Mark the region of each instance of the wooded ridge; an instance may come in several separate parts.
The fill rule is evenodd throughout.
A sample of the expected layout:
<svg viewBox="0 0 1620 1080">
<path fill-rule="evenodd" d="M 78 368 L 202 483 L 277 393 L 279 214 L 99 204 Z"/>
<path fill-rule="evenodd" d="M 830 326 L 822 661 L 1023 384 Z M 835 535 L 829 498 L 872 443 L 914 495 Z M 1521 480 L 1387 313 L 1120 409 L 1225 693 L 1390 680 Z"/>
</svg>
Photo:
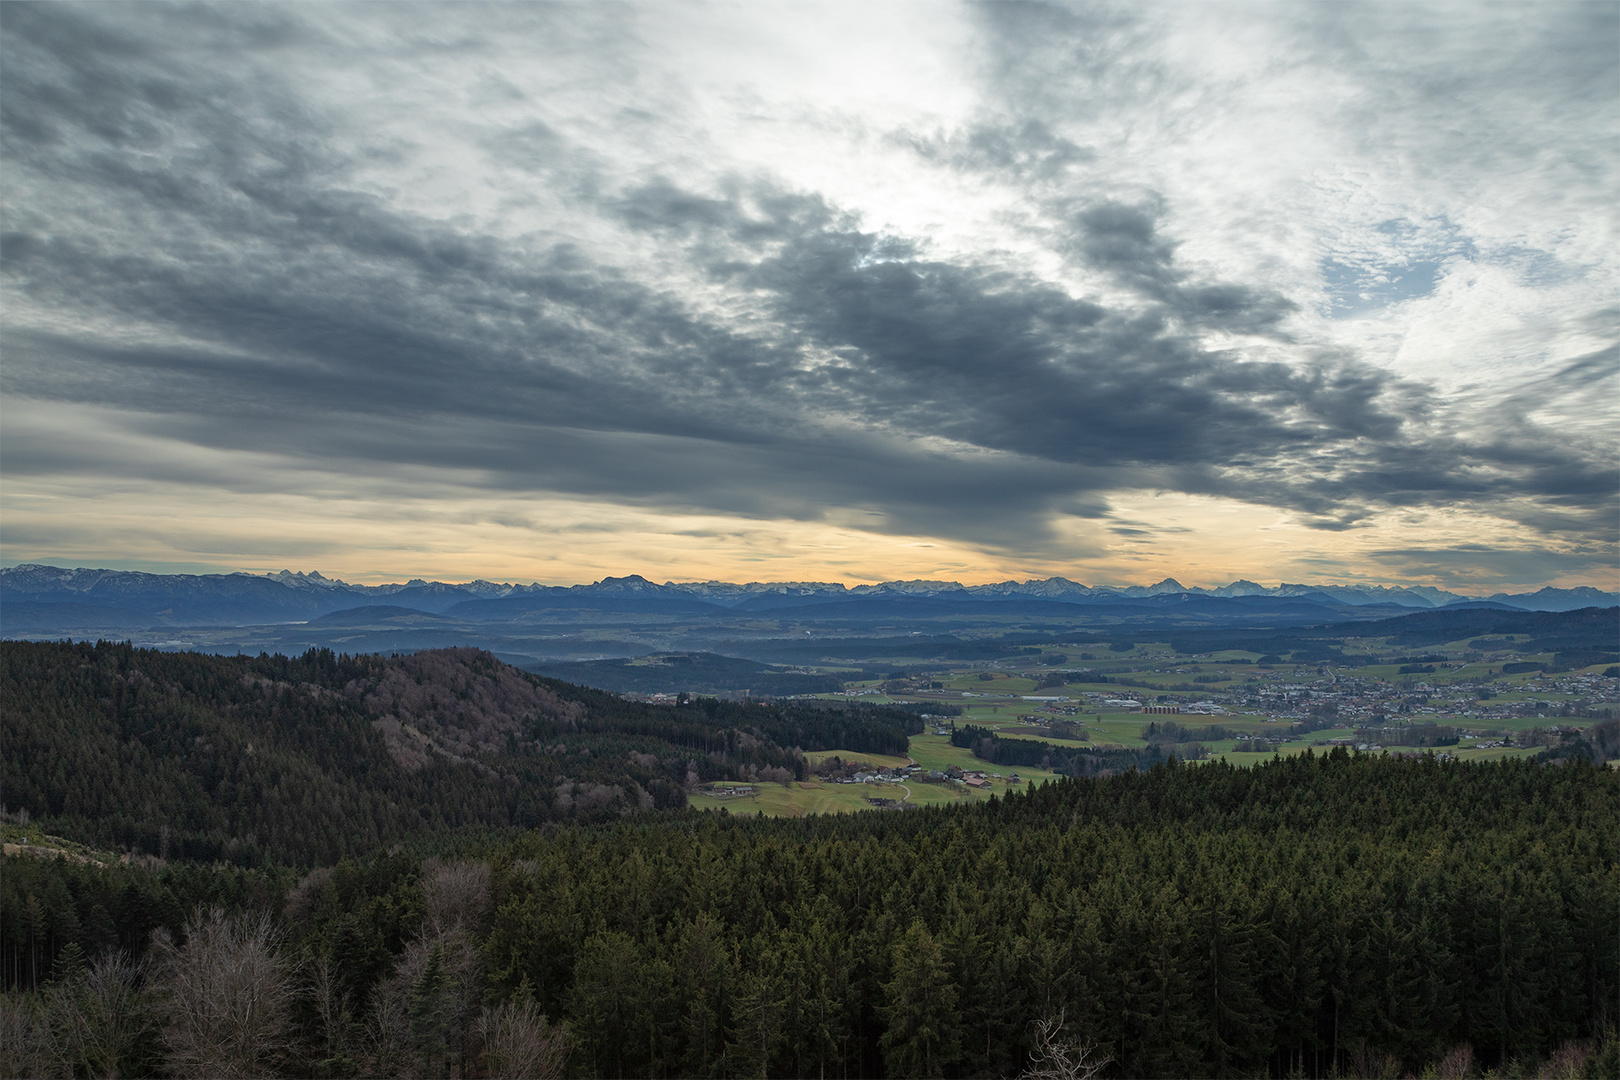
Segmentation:
<svg viewBox="0 0 1620 1080">
<path fill-rule="evenodd" d="M 325 865 L 422 835 L 464 828 L 529 827 L 552 821 L 605 820 L 633 810 L 684 807 L 689 786 L 715 780 L 790 780 L 807 776 L 802 751 L 838 749 L 903 755 L 909 731 L 922 730 L 916 713 L 851 705 L 765 705 L 700 698 L 680 707 L 646 704 L 528 674 L 473 648 L 437 650 L 399 657 L 343 656 L 317 649 L 300 656 L 229 657 L 135 649 L 125 644 L 0 642 L 0 693 L 5 701 L 6 749 L 0 772 L 7 807 L 72 840 L 127 852 L 252 865 Z"/>
</svg>

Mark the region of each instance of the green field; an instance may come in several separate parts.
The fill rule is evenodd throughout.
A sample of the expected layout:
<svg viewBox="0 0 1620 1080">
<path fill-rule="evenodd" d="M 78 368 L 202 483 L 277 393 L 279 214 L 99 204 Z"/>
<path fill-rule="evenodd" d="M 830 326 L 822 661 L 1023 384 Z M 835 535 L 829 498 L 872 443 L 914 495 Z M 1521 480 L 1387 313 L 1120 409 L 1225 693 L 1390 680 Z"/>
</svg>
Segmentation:
<svg viewBox="0 0 1620 1080">
<path fill-rule="evenodd" d="M 756 785 L 757 796 L 719 798 L 697 792 L 689 796 L 689 804 L 694 808 L 712 810 L 724 809 L 733 814 L 763 814 L 770 817 L 797 817 L 815 813 L 836 813 L 874 809 L 866 800 L 867 795 L 888 796 L 887 785 L 881 794 L 875 785 L 838 785 L 815 780 L 784 785 L 773 783 Z M 896 792 L 893 797 L 897 798 L 904 793 Z"/>
<path fill-rule="evenodd" d="M 1029 767 L 1016 768 L 993 765 L 973 756 L 969 750 L 951 745 L 947 736 L 925 734 L 911 737 L 911 753 L 916 762 L 926 769 L 943 771 L 953 764 L 965 770 L 981 770 L 989 774 L 998 772 L 1004 775 L 1016 771 L 1026 782 L 1056 778 L 1058 774 L 1045 770 Z M 996 780 L 993 784 L 994 790 L 1002 790 L 1006 785 Z"/>
<path fill-rule="evenodd" d="M 867 801 L 869 797 L 901 800 L 907 805 L 926 806 L 985 799 L 989 793 L 973 790 L 959 784 L 912 781 L 905 784 L 841 784 L 812 780 L 789 785 L 773 784 L 756 785 L 757 796 L 719 798 L 696 792 L 688 797 L 692 808 L 719 811 L 722 807 L 731 814 L 759 814 L 769 817 L 801 817 L 809 814 L 853 812 L 878 809 Z M 1003 793 L 1009 788 L 1004 782 L 994 781 L 994 793 Z M 1055 775 L 1034 770 L 1042 779 Z"/>
<path fill-rule="evenodd" d="M 836 750 L 814 751 L 805 753 L 805 758 L 814 766 L 819 766 L 821 762 L 836 756 L 845 762 L 856 762 L 892 768 L 901 768 L 911 763 L 907 757 Z M 915 745 L 915 736 L 912 743 Z"/>
<path fill-rule="evenodd" d="M 953 764 L 965 770 L 980 770 L 991 776 L 990 791 L 974 790 L 958 783 L 930 783 L 915 779 L 904 784 L 837 784 L 814 779 L 786 786 L 774 783 L 754 785 L 758 794 L 751 797 L 718 797 L 700 793 L 689 794 L 689 804 L 696 809 L 717 810 L 723 807 L 731 814 L 762 814 L 769 817 L 797 817 L 815 813 L 839 813 L 874 809 L 868 797 L 900 799 L 908 805 L 924 806 L 978 800 L 1058 777 L 1057 773 L 1036 768 L 1013 769 L 991 765 L 973 756 L 968 750 L 950 745 L 948 737 L 926 734 L 911 736 L 911 759 L 926 769 L 943 771 Z M 813 765 L 831 757 L 894 768 L 908 764 L 907 758 L 839 750 L 808 752 L 805 756 Z M 1005 777 L 1015 770 L 1026 784 L 1010 786 Z"/>
<path fill-rule="evenodd" d="M 1499 648 L 1475 649 L 1469 639 L 1403 649 L 1384 639 L 1344 640 L 1345 656 L 1436 656 L 1358 667 L 1323 661 L 1279 660 L 1262 665 L 1260 652 L 1229 649 L 1193 656 L 1175 653 L 1167 643 L 1139 642 L 1129 651 L 1078 652 L 1080 647 L 1062 645 L 970 665 L 930 671 L 928 660 L 895 658 L 896 676 L 848 684 L 865 704 L 936 703 L 961 710 L 945 726 L 972 724 L 1016 738 L 1103 749 L 1140 749 L 1147 745 L 1148 726 L 1172 721 L 1189 730 L 1217 726 L 1230 732 L 1283 739 L 1295 723 L 1270 719 L 1258 710 L 1281 710 L 1283 705 L 1256 706 L 1252 691 L 1289 683 L 1315 684 L 1328 672 L 1348 680 L 1351 694 L 1366 695 L 1368 684 L 1384 684 L 1392 714 L 1407 722 L 1449 725 L 1466 734 L 1455 744 L 1426 751 L 1466 760 L 1534 757 L 1541 747 L 1481 747 L 1476 744 L 1555 725 L 1590 727 L 1594 718 L 1551 715 L 1575 694 L 1525 687 L 1542 680 L 1603 673 L 1604 665 L 1554 675 L 1538 672 L 1501 675 L 1504 662 L 1553 660 L 1553 654 L 1526 654 Z M 750 802 L 772 816 L 870 808 L 866 796 L 889 797 L 893 787 L 813 784 L 763 794 Z M 1262 752 L 1250 751 L 1248 739 L 1198 740 L 1210 758 L 1247 766 L 1281 756 L 1327 752 L 1330 741 L 1355 738 L 1353 726 L 1317 730 Z M 911 759 L 925 768 L 943 770 L 953 765 L 994 775 L 1013 772 L 1012 767 L 992 765 L 949 743 L 948 737 L 928 733 L 911 737 Z M 1158 714 L 1104 708 L 1090 695 L 1123 696 L 1181 704 L 1212 698 L 1232 711 L 1224 715 Z M 911 784 L 910 804 L 985 798 L 985 793 L 953 785 Z M 1489 718 L 1459 714 L 1531 700 L 1547 702 L 1544 716 Z M 1444 694 L 1456 683 L 1487 686 L 1492 695 L 1469 706 L 1425 697 L 1432 692 Z M 1049 720 L 1068 720 L 1083 726 L 1084 741 L 1062 739 L 1038 725 Z M 904 759 L 842 753 L 841 757 L 874 765 L 903 766 Z M 1050 771 L 1022 767 L 1016 771 L 1028 782 L 1056 778 Z M 1435 665 L 1436 671 L 1401 674 L 1400 667 L 1417 662 Z M 699 796 L 692 805 L 717 807 L 721 801 Z M 1066 697 L 1062 703 L 1022 700 L 1036 696 Z M 1426 752 L 1416 748 L 1387 747 L 1389 753 Z M 831 755 L 830 751 L 806 755 L 814 764 Z M 1006 791 L 1004 780 L 993 780 L 992 792 Z M 1052 686 L 1053 676 L 1074 680 Z M 1417 711 L 1431 700 L 1434 712 Z"/>
</svg>

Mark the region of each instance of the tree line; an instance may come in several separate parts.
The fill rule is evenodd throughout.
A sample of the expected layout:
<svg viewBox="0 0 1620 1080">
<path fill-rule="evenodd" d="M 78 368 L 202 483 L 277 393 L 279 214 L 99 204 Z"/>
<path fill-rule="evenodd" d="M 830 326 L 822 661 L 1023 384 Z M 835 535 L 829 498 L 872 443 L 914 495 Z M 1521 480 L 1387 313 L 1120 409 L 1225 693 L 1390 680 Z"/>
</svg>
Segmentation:
<svg viewBox="0 0 1620 1080">
<path fill-rule="evenodd" d="M 1164 741 L 1159 741 L 1142 748 L 1060 746 L 1040 740 L 1002 736 L 997 731 L 979 725 L 967 724 L 953 728 L 950 738 L 952 745 L 970 750 L 973 755 L 991 764 L 1013 767 L 1038 767 L 1069 776 L 1092 776 L 1138 768 L 1148 768 L 1167 760 Z M 1186 750 L 1181 750 L 1182 758 L 1190 757 Z"/>
</svg>

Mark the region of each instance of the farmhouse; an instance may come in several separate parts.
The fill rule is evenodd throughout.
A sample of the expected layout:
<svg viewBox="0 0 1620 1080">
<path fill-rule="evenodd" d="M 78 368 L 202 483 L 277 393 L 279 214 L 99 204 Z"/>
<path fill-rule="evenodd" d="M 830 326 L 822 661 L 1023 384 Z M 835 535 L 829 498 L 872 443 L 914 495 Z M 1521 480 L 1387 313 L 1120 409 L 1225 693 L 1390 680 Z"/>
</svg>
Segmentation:
<svg viewBox="0 0 1620 1080">
<path fill-rule="evenodd" d="M 757 794 L 755 787 L 751 785 L 730 785 L 713 784 L 705 786 L 704 790 L 710 795 L 723 798 L 730 797 L 751 797 Z"/>
</svg>

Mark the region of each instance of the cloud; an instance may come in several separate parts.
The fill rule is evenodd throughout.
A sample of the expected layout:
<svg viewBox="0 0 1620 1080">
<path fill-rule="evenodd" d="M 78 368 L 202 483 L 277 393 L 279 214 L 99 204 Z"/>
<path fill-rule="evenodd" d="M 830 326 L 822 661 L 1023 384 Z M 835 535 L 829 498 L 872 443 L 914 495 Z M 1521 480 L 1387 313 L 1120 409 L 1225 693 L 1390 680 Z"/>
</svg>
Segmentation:
<svg viewBox="0 0 1620 1080">
<path fill-rule="evenodd" d="M 1205 108 L 1218 128 L 1253 91 L 1251 73 L 1216 78 L 1177 58 L 1178 17 L 1132 9 L 995 5 L 969 13 L 990 32 L 969 74 L 982 82 L 983 106 L 960 124 L 863 124 L 848 115 L 756 113 L 781 87 L 707 96 L 661 53 L 638 9 L 405 9 L 88 7 L 4 6 L 5 119 L 6 469 L 14 478 L 104 474 L 259 490 L 292 489 L 313 472 L 346 478 L 359 498 L 421 476 L 491 494 L 563 494 L 648 510 L 827 523 L 893 536 L 937 537 L 1017 558 L 1086 558 L 1099 548 L 1070 525 L 1104 518 L 1115 492 L 1161 489 L 1279 507 L 1322 532 L 1363 529 L 1389 508 L 1466 506 L 1597 545 L 1614 541 L 1613 440 L 1565 441 L 1547 410 L 1613 375 L 1589 308 L 1581 350 L 1552 358 L 1544 377 L 1511 388 L 1498 380 L 1469 398 L 1370 358 L 1322 321 L 1322 266 L 1347 267 L 1331 288 L 1369 287 L 1379 310 L 1430 301 L 1442 253 L 1483 258 L 1502 244 L 1446 214 L 1389 216 L 1287 265 L 1232 242 L 1167 160 L 1128 161 L 1130 118 L 1152 120 L 1158 140 Z M 933 232 L 885 224 L 892 181 L 815 186 L 766 127 L 842 144 L 971 219 Z M 1355 26 L 1286 16 L 1265 31 L 1334 57 L 1369 39 Z M 1390 90 L 1420 117 L 1448 84 L 1435 71 Z M 1284 240 L 1316 221 L 1291 204 L 1272 226 Z M 1388 50 L 1406 56 L 1403 17 L 1387 16 Z M 1584 101 L 1599 90 L 1583 75 L 1564 89 Z M 1572 32 L 1549 19 L 1548 49 Z M 1396 263 L 1423 281 L 1397 283 Z"/>
<path fill-rule="evenodd" d="M 1598 547 L 1579 551 L 1550 553 L 1543 549 L 1511 548 L 1482 544 L 1463 544 L 1454 546 L 1412 549 L 1379 549 L 1368 553 L 1371 558 L 1402 577 L 1419 577 L 1437 582 L 1474 587 L 1498 585 L 1508 589 L 1523 583 L 1544 581 L 1550 576 L 1590 576 L 1612 591 L 1620 581 L 1613 564 L 1612 551 Z"/>
</svg>

